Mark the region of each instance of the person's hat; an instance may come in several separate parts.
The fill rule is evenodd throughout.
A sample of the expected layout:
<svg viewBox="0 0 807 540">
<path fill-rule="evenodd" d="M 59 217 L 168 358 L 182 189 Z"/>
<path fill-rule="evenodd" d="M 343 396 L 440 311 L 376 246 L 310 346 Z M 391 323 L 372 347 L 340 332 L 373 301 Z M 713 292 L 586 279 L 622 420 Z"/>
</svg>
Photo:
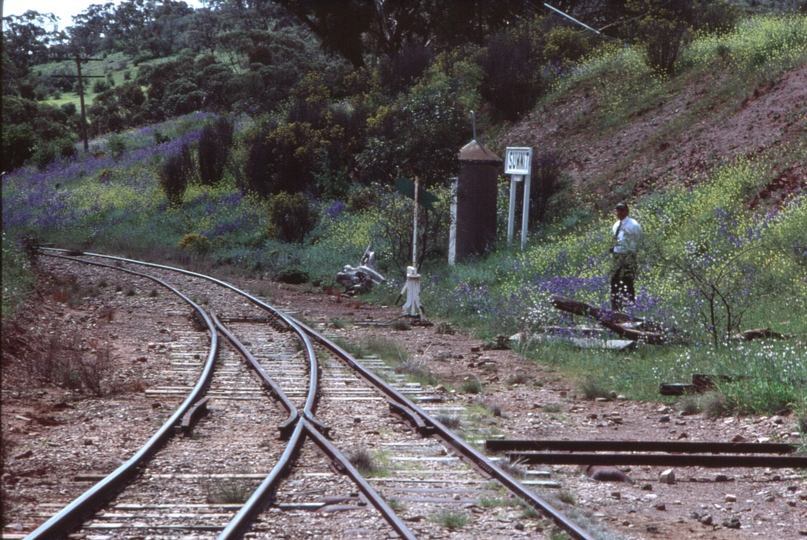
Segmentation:
<svg viewBox="0 0 807 540">
<path fill-rule="evenodd" d="M 615 206 L 615 209 L 619 210 L 623 210 L 627 211 L 628 209 L 628 205 L 622 201 Z"/>
</svg>

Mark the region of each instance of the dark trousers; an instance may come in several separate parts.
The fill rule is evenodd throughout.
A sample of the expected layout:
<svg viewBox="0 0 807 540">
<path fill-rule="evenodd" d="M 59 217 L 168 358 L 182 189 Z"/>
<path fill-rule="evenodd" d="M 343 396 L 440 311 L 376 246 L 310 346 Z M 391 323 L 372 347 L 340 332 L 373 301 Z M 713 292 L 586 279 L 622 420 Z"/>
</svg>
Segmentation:
<svg viewBox="0 0 807 540">
<path fill-rule="evenodd" d="M 635 303 L 634 281 L 637 269 L 637 259 L 635 254 L 627 253 L 614 253 L 613 266 L 611 280 L 611 306 L 614 311 L 620 311 L 627 300 L 631 305 Z"/>
</svg>

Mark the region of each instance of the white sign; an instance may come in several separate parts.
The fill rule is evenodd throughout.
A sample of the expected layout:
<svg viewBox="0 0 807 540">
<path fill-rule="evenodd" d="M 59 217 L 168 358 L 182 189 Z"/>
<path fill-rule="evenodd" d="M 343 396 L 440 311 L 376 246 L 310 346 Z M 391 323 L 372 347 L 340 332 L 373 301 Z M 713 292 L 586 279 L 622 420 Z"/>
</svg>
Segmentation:
<svg viewBox="0 0 807 540">
<path fill-rule="evenodd" d="M 505 174 L 524 175 L 529 175 L 531 171 L 531 161 L 532 147 L 506 147 L 505 170 Z"/>
</svg>

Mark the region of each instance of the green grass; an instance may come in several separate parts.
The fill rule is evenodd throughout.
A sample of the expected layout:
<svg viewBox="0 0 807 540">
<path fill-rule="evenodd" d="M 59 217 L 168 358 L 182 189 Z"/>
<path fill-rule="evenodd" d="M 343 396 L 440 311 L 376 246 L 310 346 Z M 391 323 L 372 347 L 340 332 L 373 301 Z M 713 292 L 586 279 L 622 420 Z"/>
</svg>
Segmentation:
<svg viewBox="0 0 807 540">
<path fill-rule="evenodd" d="M 478 505 L 483 508 L 494 508 L 507 507 L 511 505 L 510 501 L 506 499 L 496 498 L 483 497 L 478 500 Z"/>
<path fill-rule="evenodd" d="M 798 172 L 807 168 L 807 141 L 803 136 L 753 155 L 724 159 L 719 166 L 687 179 L 689 187 L 671 185 L 633 201 L 631 213 L 642 223 L 647 238 L 635 315 L 662 323 L 676 340 L 663 346 L 640 346 L 630 352 L 578 349 L 560 340 L 520 343 L 518 353 L 583 383 L 573 392 L 596 398 L 614 391 L 631 399 L 673 401 L 659 396 L 660 382 L 688 382 L 694 372 L 725 376 L 717 392 L 687 406 L 708 414 L 768 414 L 787 410 L 804 411 L 807 392 L 807 250 L 803 231 L 807 229 L 807 199 L 804 192 L 794 193 L 789 203 L 775 212 L 763 202 L 753 211 L 747 202 L 781 176 L 783 163 Z M 218 188 L 191 185 L 179 210 L 168 209 L 157 181 L 164 158 L 155 141 L 155 131 L 170 140 L 198 132 L 210 116 L 195 114 L 92 141 L 91 151 L 103 154 L 122 142 L 123 152 L 114 159 L 81 155 L 62 171 L 23 169 L 4 175 L 2 190 L 4 216 L 3 245 L 3 321 L 8 319 L 33 285 L 32 273 L 19 247 L 20 239 L 35 233 L 41 241 L 164 262 L 192 269 L 266 279 L 295 267 L 326 286 L 343 264 L 355 264 L 371 240 L 388 279 L 366 298 L 391 306 L 399 294 L 404 280 L 389 258 L 392 249 L 378 233 L 384 207 L 322 220 L 309 243 L 286 245 L 266 237 L 268 217 L 264 201 L 237 195 L 246 153 L 242 137 L 253 121 L 241 118 L 234 151 L 234 163 Z M 447 319 L 451 325 L 437 327 L 444 334 L 461 327 L 483 341 L 547 326 L 570 326 L 571 320 L 550 306 L 550 294 L 561 294 L 598 306 L 606 305 L 611 215 L 586 202 L 532 232 L 526 250 L 504 246 L 501 236 L 492 253 L 473 262 L 448 267 L 441 259 L 424 262 L 421 300 L 430 317 Z M 694 86 L 693 100 L 667 125 L 660 127 L 636 153 L 639 157 L 661 141 L 688 131 L 703 119 L 716 120 L 738 109 L 757 88 L 774 88 L 785 72 L 807 61 L 807 17 L 755 17 L 723 37 L 698 37 L 685 52 L 675 77 L 651 77 L 639 54 L 628 48 L 606 49 L 567 79 L 544 101 L 549 107 L 575 90 L 593 91 L 592 114 L 578 119 L 578 128 L 603 132 L 623 127 L 658 104 Z M 345 346 L 357 356 L 375 355 L 423 385 L 438 383 L 426 366 L 411 362 L 408 353 L 393 340 L 376 340 Z M 86 64 L 85 74 L 113 74 L 118 85 L 127 69 L 135 77 L 136 67 L 113 54 L 103 62 Z M 734 332 L 749 328 L 767 328 L 795 336 L 792 340 L 741 342 L 730 339 Z M 588 183 L 610 185 L 623 164 Z M 471 393 L 483 391 L 481 382 L 468 380 L 459 390 Z M 804 124 L 807 113 L 796 111 L 787 121 Z M 498 208 L 507 208 L 506 196 L 500 197 Z"/>
<path fill-rule="evenodd" d="M 27 299 L 34 284 L 34 280 L 30 265 L 21 246 L 15 244 L 11 237 L 3 230 L 2 237 L 2 316 L 3 320 L 11 319 L 19 305 Z"/>
<path fill-rule="evenodd" d="M 461 512 L 443 511 L 430 517 L 430 521 L 436 523 L 445 528 L 453 530 L 460 529 L 464 527 L 468 523 L 470 519 L 468 515 Z"/>
</svg>

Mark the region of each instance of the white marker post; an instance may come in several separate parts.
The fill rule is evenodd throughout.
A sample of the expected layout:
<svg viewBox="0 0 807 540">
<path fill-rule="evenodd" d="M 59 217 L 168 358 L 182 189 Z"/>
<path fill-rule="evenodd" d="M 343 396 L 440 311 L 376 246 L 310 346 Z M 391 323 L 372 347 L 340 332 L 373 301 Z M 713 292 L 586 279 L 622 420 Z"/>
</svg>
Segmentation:
<svg viewBox="0 0 807 540">
<path fill-rule="evenodd" d="M 419 299 L 420 285 L 420 276 L 417 272 L 417 239 L 418 217 L 418 199 L 419 179 L 416 175 L 414 186 L 414 200 L 413 233 L 412 266 L 407 267 L 406 282 L 401 294 L 406 293 L 406 301 L 402 308 L 403 316 L 416 317 L 421 317 L 421 307 Z"/>
<path fill-rule="evenodd" d="M 511 175 L 509 208 L 508 219 L 508 232 L 507 241 L 509 246 L 512 242 L 514 229 L 516 194 L 516 184 L 524 179 L 523 209 L 522 222 L 521 249 L 524 250 L 527 238 L 530 192 L 530 180 L 532 147 L 506 147 L 505 170 L 505 174 Z"/>
</svg>

